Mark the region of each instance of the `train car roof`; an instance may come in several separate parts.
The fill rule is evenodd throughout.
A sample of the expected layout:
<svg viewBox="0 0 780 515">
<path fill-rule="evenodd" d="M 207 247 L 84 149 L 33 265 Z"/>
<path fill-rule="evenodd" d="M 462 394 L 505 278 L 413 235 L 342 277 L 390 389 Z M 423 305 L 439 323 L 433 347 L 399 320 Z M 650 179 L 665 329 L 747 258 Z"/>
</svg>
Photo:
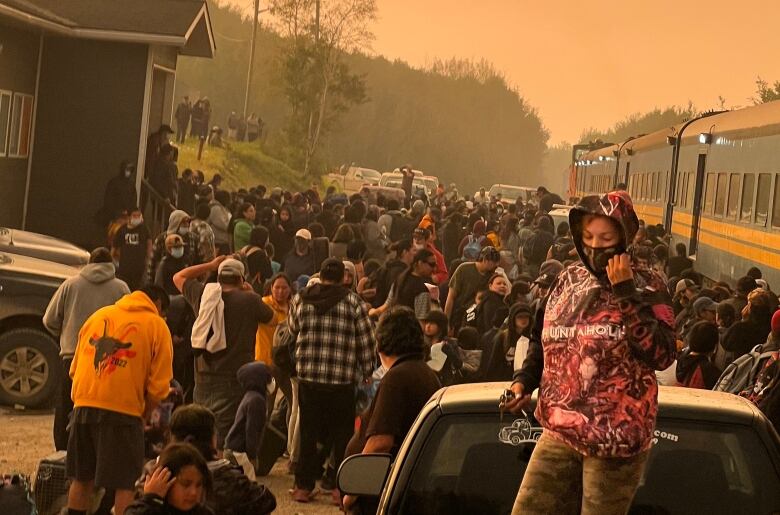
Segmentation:
<svg viewBox="0 0 780 515">
<path fill-rule="evenodd" d="M 683 135 L 683 141 L 698 140 L 700 134 L 711 132 L 714 136 L 726 134 L 732 134 L 740 138 L 746 138 L 764 136 L 780 133 L 780 101 L 775 101 L 729 112 L 721 113 L 700 119 L 692 123 L 685 131 Z"/>
<path fill-rule="evenodd" d="M 637 151 L 647 150 L 655 148 L 669 146 L 667 139 L 667 137 L 676 133 L 683 124 L 679 124 L 671 127 L 667 127 L 651 133 L 637 137 L 627 142 L 623 146 L 622 153 L 625 154 L 626 149 L 631 149 L 636 152 Z"/>
<path fill-rule="evenodd" d="M 613 151 L 617 151 L 619 147 L 617 144 L 613 144 L 613 145 L 590 151 L 581 155 L 579 159 L 586 160 L 597 161 L 600 156 L 607 157 L 613 157 Z"/>
</svg>

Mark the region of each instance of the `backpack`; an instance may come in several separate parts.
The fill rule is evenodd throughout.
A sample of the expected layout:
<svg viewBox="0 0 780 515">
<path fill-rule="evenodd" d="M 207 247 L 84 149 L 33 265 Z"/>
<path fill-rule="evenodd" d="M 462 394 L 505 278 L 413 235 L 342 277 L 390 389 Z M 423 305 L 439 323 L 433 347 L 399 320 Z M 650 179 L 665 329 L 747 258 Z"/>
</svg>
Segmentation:
<svg viewBox="0 0 780 515">
<path fill-rule="evenodd" d="M 738 394 L 753 385 L 757 376 L 766 360 L 772 357 L 773 351 L 765 352 L 761 352 L 762 345 L 758 345 L 749 352 L 739 357 L 726 367 L 713 389 L 715 391 L 720 391 L 734 394 Z"/>
<path fill-rule="evenodd" d="M 411 237 L 412 227 L 411 220 L 410 220 L 399 213 L 391 213 L 392 222 L 390 228 L 389 240 L 394 243 L 403 239 Z"/>
<path fill-rule="evenodd" d="M 476 238 L 472 233 L 468 237 L 468 241 L 463 250 L 463 259 L 470 261 L 476 261 L 479 257 L 480 253 L 482 249 L 482 241 L 484 237 L 480 238 Z"/>
<path fill-rule="evenodd" d="M 274 365 L 283 373 L 292 376 L 295 372 L 295 348 L 296 338 L 290 330 L 286 320 L 278 325 L 275 331 L 273 339 L 272 360 Z"/>
</svg>

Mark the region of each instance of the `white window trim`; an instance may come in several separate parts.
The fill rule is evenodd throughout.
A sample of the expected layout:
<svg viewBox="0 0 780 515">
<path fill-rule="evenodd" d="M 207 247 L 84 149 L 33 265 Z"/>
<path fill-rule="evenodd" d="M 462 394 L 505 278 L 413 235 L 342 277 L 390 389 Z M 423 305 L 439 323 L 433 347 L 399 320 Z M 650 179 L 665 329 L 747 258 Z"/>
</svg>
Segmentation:
<svg viewBox="0 0 780 515">
<path fill-rule="evenodd" d="M 8 144 L 7 156 L 11 158 L 28 158 L 30 150 L 30 141 L 32 126 L 32 118 L 35 105 L 34 104 L 34 95 L 18 92 L 14 92 L 13 95 L 9 119 Z M 13 123 L 13 107 L 17 97 L 21 98 L 22 102 L 21 106 L 23 107 L 25 98 L 29 98 L 32 103 L 30 114 L 31 118 L 28 127 L 28 137 L 27 153 L 21 155 L 19 152 L 22 135 L 22 123 L 23 109 L 21 110 L 20 117 L 20 124 L 16 144 L 17 152 L 13 154 L 10 153 L 11 123 Z"/>
<path fill-rule="evenodd" d="M 4 157 L 8 156 L 8 150 L 10 139 L 10 123 L 13 105 L 13 91 L 0 89 L 0 97 L 7 96 L 9 99 L 9 105 L 8 116 L 5 122 L 5 139 L 3 147 L 0 150 L 0 157 Z M 2 123 L 1 119 L 0 123 Z"/>
</svg>

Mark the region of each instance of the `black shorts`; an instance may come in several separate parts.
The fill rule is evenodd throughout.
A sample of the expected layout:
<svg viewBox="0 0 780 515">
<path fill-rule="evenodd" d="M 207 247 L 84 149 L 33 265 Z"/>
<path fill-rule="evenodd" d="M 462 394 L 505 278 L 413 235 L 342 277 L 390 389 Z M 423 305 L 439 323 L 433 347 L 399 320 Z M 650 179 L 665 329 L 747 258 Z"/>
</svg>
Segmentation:
<svg viewBox="0 0 780 515">
<path fill-rule="evenodd" d="M 94 480 L 96 486 L 109 489 L 132 490 L 143 469 L 144 461 L 144 440 L 143 423 L 141 418 L 97 408 L 79 407 L 74 410 L 71 418 L 66 461 L 67 477 L 85 482 Z"/>
</svg>

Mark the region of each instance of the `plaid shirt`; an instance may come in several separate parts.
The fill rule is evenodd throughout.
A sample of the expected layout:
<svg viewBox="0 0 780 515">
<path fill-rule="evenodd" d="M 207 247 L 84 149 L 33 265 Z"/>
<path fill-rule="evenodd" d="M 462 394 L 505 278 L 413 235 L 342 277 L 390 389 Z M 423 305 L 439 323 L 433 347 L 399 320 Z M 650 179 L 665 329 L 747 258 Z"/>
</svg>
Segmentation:
<svg viewBox="0 0 780 515">
<path fill-rule="evenodd" d="M 198 245 L 200 257 L 204 263 L 212 261 L 215 257 L 215 251 L 214 232 L 210 225 L 205 221 L 196 219 L 192 219 L 190 226 L 190 230 L 198 239 L 199 243 Z"/>
<path fill-rule="evenodd" d="M 357 384 L 373 372 L 375 361 L 375 339 L 373 326 L 369 318 L 365 307 L 356 294 L 351 292 L 327 312 L 321 315 L 317 314 L 313 305 L 305 303 L 299 294 L 291 300 L 290 314 L 288 321 L 290 331 L 296 336 L 295 353 L 297 374 L 300 380 L 319 384 L 338 385 Z"/>
</svg>

